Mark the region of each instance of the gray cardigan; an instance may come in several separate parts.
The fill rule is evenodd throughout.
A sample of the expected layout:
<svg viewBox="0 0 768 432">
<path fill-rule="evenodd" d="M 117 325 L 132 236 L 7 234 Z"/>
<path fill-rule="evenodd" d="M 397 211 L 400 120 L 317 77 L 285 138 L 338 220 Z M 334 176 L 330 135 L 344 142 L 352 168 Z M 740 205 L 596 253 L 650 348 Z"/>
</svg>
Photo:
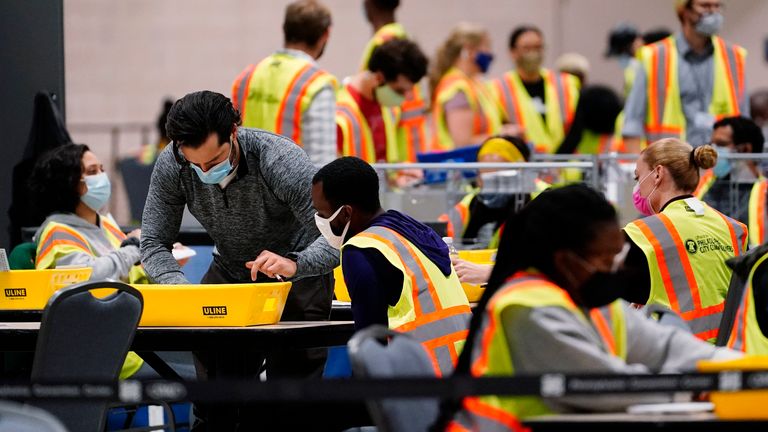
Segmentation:
<svg viewBox="0 0 768 432">
<path fill-rule="evenodd" d="M 141 256 L 144 267 L 151 279 L 161 284 L 177 284 L 188 283 L 170 251 L 177 236 L 185 204 L 215 242 L 214 259 L 235 281 L 250 282 L 250 271 L 245 266 L 245 262 L 255 259 L 264 249 L 296 259 L 297 272 L 293 280 L 330 273 L 338 263 L 338 251 L 331 247 L 319 234 L 314 221 L 314 211 L 311 201 L 311 181 L 316 170 L 303 150 L 289 139 L 261 130 L 240 127 L 237 134 L 241 152 L 236 177 L 223 189 L 218 185 L 204 185 L 188 165 L 178 163 L 173 153 L 173 145 L 169 145 L 160 155 L 154 168 L 142 220 Z"/>
</svg>

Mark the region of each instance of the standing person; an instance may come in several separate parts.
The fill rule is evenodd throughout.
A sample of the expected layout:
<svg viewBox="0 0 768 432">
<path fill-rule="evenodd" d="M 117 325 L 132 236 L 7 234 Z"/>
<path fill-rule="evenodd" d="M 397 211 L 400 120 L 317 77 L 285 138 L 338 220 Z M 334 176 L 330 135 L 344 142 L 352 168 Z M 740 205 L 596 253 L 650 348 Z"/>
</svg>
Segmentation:
<svg viewBox="0 0 768 432">
<path fill-rule="evenodd" d="M 288 139 L 265 131 L 240 127 L 240 115 L 227 97 L 208 90 L 188 94 L 174 104 L 168 116 L 167 132 L 173 143 L 162 152 L 155 165 L 142 220 L 141 254 L 144 268 L 153 281 L 163 284 L 189 284 L 169 250 L 177 235 L 185 205 L 210 235 L 215 245 L 212 264 L 201 282 L 209 284 L 223 283 L 272 282 L 279 276 L 293 282 L 282 317 L 283 320 L 328 320 L 330 313 L 332 294 L 332 270 L 338 263 L 338 252 L 321 239 L 315 226 L 310 194 L 311 179 L 315 169 L 304 152 Z M 298 354 L 267 357 L 267 376 L 295 375 L 306 376 L 321 370 L 325 354 L 306 358 Z"/>
<path fill-rule="evenodd" d="M 337 158 L 334 126 L 336 78 L 315 63 L 322 56 L 329 39 L 331 23 L 331 12 L 322 4 L 314 0 L 297 0 L 286 7 L 283 25 L 284 47 L 255 65 L 251 64 L 238 76 L 233 85 L 232 100 L 242 117 L 243 126 L 262 129 L 288 137 L 305 150 L 314 165 L 321 166 Z"/>
<path fill-rule="evenodd" d="M 482 79 L 487 72 L 493 59 L 490 38 L 486 30 L 474 24 L 462 23 L 457 26 L 438 49 L 429 77 L 432 101 L 434 127 L 432 150 L 446 150 L 480 144 L 489 137 L 502 132 L 502 120 L 500 111 Z M 509 133 L 517 132 L 510 129 Z"/>
<path fill-rule="evenodd" d="M 720 0 L 675 0 L 676 10 L 681 26 L 681 31 L 659 42 L 641 48 L 638 55 L 641 64 L 636 69 L 635 81 L 624 106 L 624 122 L 623 126 L 624 144 L 628 152 L 639 153 L 641 139 L 645 137 L 649 143 L 664 138 L 676 138 L 688 142 L 695 147 L 710 143 L 712 127 L 716 120 L 725 117 L 749 114 L 746 92 L 745 71 L 746 50 L 740 46 L 728 44 L 717 36 L 723 24 L 722 5 Z"/>
<path fill-rule="evenodd" d="M 336 114 L 337 134 L 337 142 L 339 153 L 345 156 L 356 156 L 370 163 L 385 161 L 391 163 L 415 160 L 414 149 L 398 139 L 397 126 L 401 113 L 399 108 L 416 83 L 424 77 L 427 67 L 427 59 L 415 42 L 403 39 L 393 39 L 375 48 L 372 53 L 366 69 L 349 78 L 348 84 L 341 89 L 337 96 L 338 102 Z"/>
<path fill-rule="evenodd" d="M 522 130 L 526 141 L 530 143 L 537 152 L 554 153 L 570 127 L 577 104 L 580 85 L 578 79 L 573 75 L 551 71 L 542 67 L 544 52 L 544 40 L 542 31 L 533 26 L 525 25 L 513 30 L 509 38 L 509 52 L 516 69 L 507 72 L 502 78 L 493 81 L 492 87 L 496 102 L 502 107 L 505 118 L 511 123 L 518 125 Z"/>
<path fill-rule="evenodd" d="M 473 317 L 470 332 L 455 373 L 482 377 L 549 374 L 610 374 L 671 373 L 695 370 L 697 360 L 737 358 L 739 353 L 709 345 L 676 328 L 660 325 L 644 317 L 619 298 L 623 287 L 632 282 L 632 270 L 621 266 L 624 242 L 613 206 L 599 193 L 583 185 L 569 185 L 545 191 L 519 212 L 510 216 L 502 238 L 492 276 Z M 670 401 L 672 395 L 590 395 L 586 397 L 551 398 L 494 396 L 466 397 L 459 405 L 461 409 L 448 430 L 524 430 L 517 419 L 554 413 L 593 411 L 624 411 L 631 403 Z"/>
<path fill-rule="evenodd" d="M 741 223 L 719 212 L 691 195 L 699 182 L 699 170 L 713 168 L 717 160 L 717 152 L 709 145 L 694 148 L 676 139 L 665 139 L 653 143 L 640 154 L 635 171 L 636 186 L 633 196 L 636 209 L 646 217 L 631 222 L 624 229 L 632 245 L 627 262 L 634 268 L 648 270 L 637 275 L 637 289 L 626 297 L 637 304 L 661 304 L 680 314 L 697 337 L 703 340 L 714 341 L 717 335 L 732 271 L 724 262 L 747 251 L 747 228 Z"/>
<path fill-rule="evenodd" d="M 609 33 L 609 39 L 608 48 L 605 54 L 605 58 L 616 58 L 623 72 L 624 78 L 624 96 L 626 97 L 630 90 L 634 81 L 635 68 L 639 61 L 635 57 L 636 51 L 642 46 L 644 42 L 636 27 L 630 23 L 622 22 L 615 26 Z"/>
<path fill-rule="evenodd" d="M 452 372 L 467 333 L 467 325 L 471 314 L 468 301 L 450 261 L 447 246 L 432 229 L 408 216 L 394 210 L 383 211 L 379 199 L 379 179 L 374 169 L 363 160 L 352 157 L 343 157 L 321 168 L 313 178 L 312 199 L 317 212 L 316 223 L 322 234 L 330 244 L 341 249 L 342 269 L 352 302 L 352 311 L 356 328 L 361 329 L 373 324 L 385 325 L 395 330 L 410 334 L 426 347 L 432 359 L 436 374 L 443 375 Z"/>
<path fill-rule="evenodd" d="M 422 86 L 417 83 L 407 95 L 405 100 L 400 106 L 401 111 L 400 120 L 397 127 L 398 138 L 404 146 L 412 150 L 407 153 L 414 156 L 416 152 L 428 152 L 429 138 L 427 123 L 427 108 Z M 395 12 L 400 4 L 400 0 L 363 0 L 363 9 L 367 20 L 370 24 L 374 34 L 367 44 L 363 54 L 360 70 L 366 70 L 371 54 L 375 48 L 392 39 L 410 39 L 403 26 L 396 21 Z"/>
</svg>

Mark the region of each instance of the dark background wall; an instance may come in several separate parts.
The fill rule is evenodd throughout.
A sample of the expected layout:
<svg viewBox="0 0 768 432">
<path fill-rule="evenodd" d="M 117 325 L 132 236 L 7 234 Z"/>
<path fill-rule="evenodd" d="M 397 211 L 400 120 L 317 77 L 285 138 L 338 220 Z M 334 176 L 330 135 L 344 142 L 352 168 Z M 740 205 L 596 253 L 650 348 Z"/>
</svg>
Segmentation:
<svg viewBox="0 0 768 432">
<path fill-rule="evenodd" d="M 25 148 L 33 111 L 33 99 L 36 92 L 47 91 L 56 95 L 56 101 L 61 112 L 64 113 L 64 66 L 63 7 L 62 0 L 0 0 L 0 247 L 9 248 L 8 223 L 8 210 L 11 198 L 11 177 L 13 166 L 20 161 Z"/>
</svg>

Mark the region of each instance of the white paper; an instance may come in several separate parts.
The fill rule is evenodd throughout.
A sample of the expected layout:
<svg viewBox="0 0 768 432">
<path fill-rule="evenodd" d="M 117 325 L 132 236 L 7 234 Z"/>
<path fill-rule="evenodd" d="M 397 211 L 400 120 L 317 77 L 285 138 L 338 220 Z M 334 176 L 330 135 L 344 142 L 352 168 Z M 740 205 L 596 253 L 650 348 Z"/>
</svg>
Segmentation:
<svg viewBox="0 0 768 432">
<path fill-rule="evenodd" d="M 185 247 L 183 248 L 178 248 L 172 249 L 173 256 L 177 261 L 192 257 L 196 255 L 196 251 L 191 248 Z"/>
<path fill-rule="evenodd" d="M 0 249 L 0 271 L 9 271 L 10 269 L 5 249 L 1 248 Z"/>
<path fill-rule="evenodd" d="M 714 404 L 707 402 L 688 402 L 686 403 L 671 403 L 649 404 L 641 404 L 629 406 L 626 411 L 630 414 L 640 414 L 663 413 L 683 413 L 706 412 L 711 412 L 714 408 Z"/>
</svg>

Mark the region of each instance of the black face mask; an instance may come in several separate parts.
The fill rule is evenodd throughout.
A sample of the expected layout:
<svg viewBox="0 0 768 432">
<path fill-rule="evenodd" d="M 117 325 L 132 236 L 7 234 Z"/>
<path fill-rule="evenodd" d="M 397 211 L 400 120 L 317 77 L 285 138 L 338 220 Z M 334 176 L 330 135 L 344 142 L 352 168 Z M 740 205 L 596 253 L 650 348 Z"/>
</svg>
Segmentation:
<svg viewBox="0 0 768 432">
<path fill-rule="evenodd" d="M 596 308 L 605 306 L 623 297 L 624 292 L 627 282 L 629 282 L 628 272 L 620 270 L 613 273 L 598 271 L 593 273 L 588 280 L 581 285 L 579 302 L 581 307 L 590 308 Z"/>
</svg>

